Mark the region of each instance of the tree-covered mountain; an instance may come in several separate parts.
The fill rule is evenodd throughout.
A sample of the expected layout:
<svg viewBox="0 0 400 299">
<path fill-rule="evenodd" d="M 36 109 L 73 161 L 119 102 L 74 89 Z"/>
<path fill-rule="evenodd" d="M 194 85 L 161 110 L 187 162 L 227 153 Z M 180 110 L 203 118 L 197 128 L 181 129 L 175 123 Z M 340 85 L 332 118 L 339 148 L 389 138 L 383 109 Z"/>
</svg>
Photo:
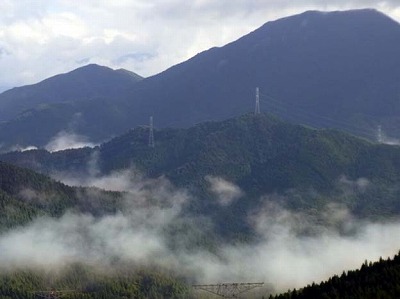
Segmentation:
<svg viewBox="0 0 400 299">
<path fill-rule="evenodd" d="M 91 141 L 100 142 L 138 125 L 146 124 L 150 115 L 154 116 L 156 127 L 179 127 L 188 126 L 207 120 L 222 120 L 254 110 L 255 87 L 260 87 L 262 110 L 272 112 L 287 120 L 319 127 L 331 127 L 343 129 L 373 139 L 378 125 L 382 125 L 383 132 L 398 138 L 400 79 L 400 25 L 381 13 L 374 10 L 365 9 L 350 11 L 325 13 L 313 11 L 267 23 L 253 32 L 221 48 L 213 48 L 159 74 L 132 85 L 121 93 L 111 93 L 100 89 L 101 99 L 69 103 L 59 103 L 36 108 L 0 125 L 0 136 L 4 149 L 16 144 L 23 146 L 33 145 L 42 146 L 59 131 L 69 129 L 76 133 L 88 136 Z M 73 85 L 72 90 L 81 88 Z"/>
<path fill-rule="evenodd" d="M 67 210 L 74 210 L 77 212 L 88 213 L 97 216 L 113 213 L 121 207 L 122 195 L 116 192 L 108 192 L 102 191 L 92 188 L 79 188 L 71 187 L 56 181 L 46 176 L 27 169 L 20 168 L 0 161 L 0 232 L 25 224 L 40 216 L 59 217 L 63 215 Z"/>
<path fill-rule="evenodd" d="M 219 122 L 202 123 L 188 129 L 167 129 L 155 131 L 155 148 L 148 147 L 148 128 L 139 127 L 94 149 L 88 148 L 51 153 L 41 150 L 9 153 L 0 158 L 50 173 L 65 170 L 71 171 L 104 174 L 134 166 L 148 176 L 153 178 L 165 175 L 177 186 L 187 188 L 196 200 L 183 214 L 193 221 L 192 216 L 206 216 L 213 220 L 216 231 L 226 238 L 234 237 L 242 242 L 251 238 L 251 232 L 246 224 L 247 216 L 253 211 L 261 208 L 265 200 L 274 200 L 287 208 L 307 211 L 307 222 L 321 214 L 321 207 L 332 202 L 343 203 L 356 215 L 372 218 L 388 218 L 399 214 L 400 149 L 396 146 L 380 145 L 334 130 L 319 130 L 287 123 L 267 115 L 248 115 Z M 32 298 L 37 290 L 60 289 L 72 289 L 76 292 L 68 294 L 69 298 L 122 298 L 131 296 L 139 298 L 190 298 L 191 294 L 184 280 L 171 273 L 158 269 L 153 273 L 147 269 L 143 271 L 134 264 L 125 272 L 117 272 L 124 267 L 107 268 L 107 272 L 93 271 L 90 266 L 71 264 L 55 274 L 37 269 L 17 269 L 0 273 L 0 295 L 6 298 Z M 96 191 L 94 197 L 87 198 L 87 189 L 69 187 L 29 170 L 22 169 L 2 162 L 0 166 L 0 176 L 1 230 L 8 230 L 18 225 L 25 224 L 37 217 L 45 215 L 59 217 L 68 209 L 91 214 L 95 216 L 124 212 L 120 203 L 121 194 Z M 337 278 L 311 292 L 337 295 L 339 291 L 349 294 L 355 290 L 361 294 L 381 294 L 386 296 L 397 292 L 396 286 L 390 280 L 385 291 L 379 286 L 381 271 L 377 276 L 371 272 L 363 276 L 361 282 L 349 272 L 341 277 L 347 281 L 339 283 Z M 238 185 L 244 194 L 230 202 L 219 204 L 210 188 L 210 181 L 218 178 Z M 173 246 L 181 246 L 173 236 L 190 235 L 198 249 L 213 238 L 210 233 L 204 238 L 193 234 L 187 223 L 178 222 L 165 228 L 165 238 L 170 238 Z M 379 285 L 375 289 L 366 287 L 364 292 L 362 283 Z M 383 272 L 392 277 L 391 268 L 385 266 Z"/>
<path fill-rule="evenodd" d="M 317 212 L 328 204 L 334 202 L 346 205 L 352 213 L 363 217 L 378 218 L 396 216 L 400 211 L 399 190 L 400 174 L 400 151 L 399 147 L 373 143 L 336 130 L 314 129 L 281 121 L 271 116 L 250 114 L 220 122 L 206 122 L 187 129 L 167 129 L 155 131 L 155 148 L 148 147 L 149 128 L 138 127 L 121 136 L 94 148 L 77 149 L 50 153 L 44 150 L 37 150 L 9 153 L 0 156 L 2 160 L 49 174 L 68 172 L 88 176 L 94 173 L 101 176 L 123 169 L 135 168 L 146 176 L 154 178 L 165 176 L 176 186 L 190 190 L 197 198 L 192 207 L 197 213 L 211 215 L 222 229 L 234 232 L 242 231 L 246 225 L 246 216 L 249 211 L 262 205 L 266 196 L 277 195 L 281 204 L 288 208 Z M 243 191 L 241 198 L 227 205 L 218 204 L 218 196 L 211 190 L 214 181 L 220 179 L 238 186 Z"/>
<path fill-rule="evenodd" d="M 45 109 L 49 105 L 57 103 L 85 100 L 92 100 L 101 97 L 118 97 L 125 93 L 134 84 L 144 78 L 136 74 L 123 69 L 113 70 L 107 67 L 92 64 L 77 69 L 68 73 L 54 76 L 35 84 L 11 89 L 0 94 L 0 120 L 3 121 L 13 119 L 18 115 L 31 109 L 37 108 L 40 110 Z"/>
<path fill-rule="evenodd" d="M 398 254 L 392 259 L 383 260 L 382 258 L 377 262 L 371 263 L 366 261 L 359 270 L 344 272 L 341 276 L 336 275 L 326 281 L 319 284 L 314 283 L 298 290 L 294 290 L 284 294 L 268 297 L 271 299 L 312 299 L 316 298 L 327 299 L 374 299 L 378 298 L 383 299 L 397 299 L 400 295 L 400 254 Z"/>
<path fill-rule="evenodd" d="M 62 220 L 67 214 L 85 218 L 90 217 L 94 223 L 127 213 L 126 193 L 108 192 L 95 188 L 80 188 L 67 186 L 44 175 L 8 164 L 0 161 L 0 246 L 1 250 L 0 283 L 0 298 L 35 298 L 49 296 L 67 290 L 61 296 L 65 298 L 191 298 L 189 286 L 186 279 L 171 270 L 158 265 L 154 267 L 143 261 L 127 260 L 119 256 L 113 257 L 104 255 L 112 260 L 109 265 L 106 260 L 99 260 L 95 263 L 72 258 L 73 254 L 55 262 L 45 262 L 47 255 L 51 258 L 52 254 L 62 256 L 60 247 L 53 244 L 57 240 L 53 237 L 63 232 L 55 230 L 55 235 L 49 234 L 48 230 L 59 221 L 64 228 L 73 225 Z M 90 232 L 90 227 L 81 226 L 83 233 L 78 241 L 71 237 L 72 233 L 78 236 L 78 232 L 71 230 L 59 237 L 66 239 L 70 250 L 74 252 L 73 246 L 83 246 L 90 243 L 94 250 L 97 240 L 93 240 L 83 231 Z M 165 239 L 172 238 L 167 232 L 173 233 L 172 227 L 161 227 L 166 230 Z M 39 224 L 40 228 L 36 233 L 29 229 Z M 38 256 L 43 256 L 42 263 L 36 264 Z M 179 225 L 175 224 L 175 229 L 179 229 Z M 116 246 L 127 246 L 122 243 Z M 14 262 L 9 260 L 18 257 Z M 130 251 L 138 249 L 130 247 Z M 49 236 L 52 241 L 46 241 Z M 119 226 L 118 231 L 124 229 Z"/>
<path fill-rule="evenodd" d="M 45 243 L 49 236 L 48 230 L 58 221 L 65 227 L 73 224 L 64 222 L 61 218 L 72 214 L 93 219 L 92 223 L 120 215 L 126 212 L 127 208 L 123 193 L 102 191 L 96 188 L 84 188 L 70 187 L 41 174 L 5 163 L 0 161 L 0 246 L 1 250 L 0 283 L 0 298 L 8 299 L 15 298 L 25 299 L 52 296 L 58 294 L 64 298 L 192 298 L 187 279 L 179 276 L 171 270 L 157 265 L 157 267 L 116 256 L 109 265 L 104 259 L 93 263 L 65 257 L 63 261 L 34 264 L 39 255 L 45 257 L 60 254 L 58 245 L 53 247 L 53 243 Z M 71 231 L 59 237 L 66 239 L 69 246 L 83 246 L 85 242 L 97 242 L 83 233 L 77 245 L 71 235 L 78 232 Z M 9 260 L 12 251 L 26 262 L 21 262 L 17 259 L 15 264 Z M 36 234 L 28 229 L 40 224 L 40 231 Z M 82 226 L 82 230 L 88 232 L 90 228 Z M 164 238 L 170 238 L 167 231 Z M 138 249 L 130 247 L 130 251 Z M 175 223 L 175 229 L 180 228 Z M 62 232 L 56 230 L 56 235 Z M 122 243 L 117 246 L 127 246 Z M 39 254 L 32 254 L 32 250 Z M 75 250 L 70 247 L 71 253 Z M 172 228 L 162 227 L 167 230 Z"/>
<path fill-rule="evenodd" d="M 11 89 L 0 94 L 0 129 L 4 142 L 2 146 L 4 150 L 10 146 L 31 144 L 44 145 L 60 131 L 74 132 L 79 131 L 90 136 L 96 135 L 97 126 L 102 122 L 112 123 L 118 120 L 125 122 L 120 112 L 124 107 L 113 104 L 112 99 L 125 95 L 135 84 L 143 79 L 138 75 L 123 69 L 113 70 L 107 67 L 91 64 L 65 74 L 57 75 L 36 84 Z M 110 129 L 100 128 L 105 136 L 109 136 L 122 129 L 115 123 Z"/>
</svg>

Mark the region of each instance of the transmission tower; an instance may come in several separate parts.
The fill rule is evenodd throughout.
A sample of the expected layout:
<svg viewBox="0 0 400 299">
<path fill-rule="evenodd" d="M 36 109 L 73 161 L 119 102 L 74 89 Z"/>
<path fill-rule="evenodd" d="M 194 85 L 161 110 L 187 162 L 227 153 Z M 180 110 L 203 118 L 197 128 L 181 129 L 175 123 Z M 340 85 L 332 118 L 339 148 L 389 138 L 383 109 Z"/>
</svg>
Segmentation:
<svg viewBox="0 0 400 299">
<path fill-rule="evenodd" d="M 381 125 L 378 125 L 377 139 L 378 143 L 382 143 L 383 142 L 382 127 Z"/>
<path fill-rule="evenodd" d="M 259 87 L 256 87 L 256 98 L 255 111 L 255 115 L 261 114 L 260 113 L 260 100 L 259 91 Z"/>
<path fill-rule="evenodd" d="M 149 138 L 148 145 L 149 147 L 154 148 L 155 144 L 154 140 L 154 136 L 153 121 L 153 116 L 150 116 L 149 134 Z"/>
<path fill-rule="evenodd" d="M 219 284 L 201 285 L 194 285 L 192 286 L 194 289 L 201 290 L 214 294 L 223 298 L 240 298 L 239 295 L 246 292 L 258 287 L 262 287 L 264 284 L 263 282 L 261 283 L 223 283 Z"/>
</svg>

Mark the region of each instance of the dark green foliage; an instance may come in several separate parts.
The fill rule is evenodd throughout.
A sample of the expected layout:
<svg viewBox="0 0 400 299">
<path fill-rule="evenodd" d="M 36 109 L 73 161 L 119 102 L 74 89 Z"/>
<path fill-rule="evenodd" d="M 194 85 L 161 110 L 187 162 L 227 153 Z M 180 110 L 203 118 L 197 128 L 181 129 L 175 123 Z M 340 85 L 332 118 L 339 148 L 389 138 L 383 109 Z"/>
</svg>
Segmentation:
<svg viewBox="0 0 400 299">
<path fill-rule="evenodd" d="M 345 272 L 340 276 L 334 276 L 328 280 L 317 285 L 313 283 L 302 289 L 293 291 L 283 294 L 274 296 L 270 295 L 270 299 L 313 299 L 315 298 L 332 299 L 395 299 L 400 298 L 400 253 L 392 259 L 385 260 L 381 259 L 378 262 L 372 263 L 365 262 L 359 270 Z"/>
<path fill-rule="evenodd" d="M 117 96 L 123 94 L 128 89 L 143 78 L 131 72 L 122 69 L 118 70 L 113 70 L 107 67 L 92 64 L 77 69 L 65 74 L 56 75 L 37 84 L 14 88 L 5 92 L 0 95 L 0 119 L 2 121 L 14 118 L 20 113 L 37 107 L 37 112 L 47 109 L 51 104 L 75 101 L 90 100 L 100 96 Z"/>
<path fill-rule="evenodd" d="M 60 171 L 79 172 L 89 176 L 95 164 L 100 175 L 109 174 L 114 171 L 134 167 L 150 178 L 166 176 L 175 186 L 186 189 L 197 198 L 192 201 L 186 212 L 206 215 L 212 219 L 219 234 L 229 238 L 233 236 L 239 239 L 248 238 L 250 230 L 247 218 L 249 211 L 260 208 L 266 200 L 278 201 L 284 208 L 304 211 L 308 214 L 313 213 L 317 219 L 322 209 L 332 202 L 345 205 L 354 214 L 363 217 L 378 219 L 394 217 L 400 213 L 400 147 L 375 144 L 335 130 L 318 130 L 283 122 L 274 117 L 266 115 L 255 116 L 251 114 L 221 122 L 207 122 L 188 129 L 173 129 L 157 130 L 155 134 L 156 144 L 155 148 L 148 148 L 148 128 L 139 127 L 98 147 L 63 151 L 52 153 L 42 150 L 10 153 L 0 156 L 0 159 L 49 174 Z M 227 206 L 218 205 L 215 194 L 210 191 L 210 184 L 206 176 L 221 177 L 238 185 L 244 192 L 243 197 Z M 264 194 L 270 197 L 264 199 Z"/>
<path fill-rule="evenodd" d="M 72 264 L 57 270 L 16 270 L 0 273 L 0 298 L 19 298 L 24 299 L 37 298 L 36 295 L 38 291 L 64 291 L 62 298 L 97 298 L 102 298 L 106 299 L 113 298 L 138 298 L 142 299 L 149 298 L 153 299 L 174 298 L 178 299 L 191 298 L 190 289 L 184 281 L 171 274 L 164 273 L 160 270 L 156 272 L 140 269 L 131 264 L 130 267 L 110 267 L 103 269 L 80 264 Z"/>
<path fill-rule="evenodd" d="M 23 169 L 0 161 L 0 232 L 9 228 L 28 223 L 39 216 L 44 216 L 59 217 L 69 210 L 86 213 L 90 213 L 96 216 L 108 213 L 115 213 L 120 207 L 122 194 L 114 192 L 107 192 L 98 190 L 94 188 L 74 188 L 55 181 L 46 176 L 27 169 Z"/>
<path fill-rule="evenodd" d="M 105 98 L 109 99 L 122 96 L 139 81 L 144 79 L 131 72 L 123 70 L 113 70 L 109 68 L 92 64 L 75 70 L 66 74 L 58 75 L 47 79 L 37 84 L 15 88 L 0 94 L 0 120 L 4 121 L 0 124 L 0 135 L 3 142 L 3 150 L 16 145 L 24 146 L 33 144 L 40 145 L 46 145 L 59 131 L 79 130 L 80 134 L 89 135 L 93 141 L 100 135 L 102 139 L 113 134 L 121 128 L 117 125 L 110 128 L 108 119 L 113 120 L 118 119 L 125 122 L 122 111 L 125 111 L 125 107 L 116 105 L 111 101 L 105 102 Z M 82 116 L 90 114 L 89 118 Z M 92 109 L 94 104 L 96 108 Z"/>
<path fill-rule="evenodd" d="M 222 122 L 211 122 L 200 124 L 188 129 L 169 129 L 155 131 L 156 145 L 154 149 L 147 147 L 148 135 L 148 128 L 139 127 L 98 147 L 64 151 L 51 154 L 43 150 L 1 155 L 1 159 L 48 174 L 59 171 L 79 171 L 88 174 L 88 170 L 96 160 L 100 174 L 108 174 L 113 171 L 134 167 L 150 177 L 167 176 L 176 186 L 187 188 L 202 200 L 195 201 L 193 208 L 221 215 L 223 212 L 228 219 L 243 215 L 250 208 L 258 205 L 260 196 L 268 194 L 277 194 L 282 195 L 284 205 L 289 208 L 303 209 L 320 208 L 332 201 L 345 204 L 355 213 L 364 216 L 374 217 L 396 215 L 400 210 L 400 204 L 397 199 L 400 194 L 400 149 L 396 146 L 379 145 L 333 130 L 318 130 L 282 122 L 274 117 L 263 115 L 257 116 L 247 115 Z M 218 207 L 210 194 L 207 176 L 215 176 L 222 177 L 238 185 L 246 194 L 246 200 L 240 200 L 228 209 Z M 357 182 L 362 177 L 365 184 Z"/>
</svg>

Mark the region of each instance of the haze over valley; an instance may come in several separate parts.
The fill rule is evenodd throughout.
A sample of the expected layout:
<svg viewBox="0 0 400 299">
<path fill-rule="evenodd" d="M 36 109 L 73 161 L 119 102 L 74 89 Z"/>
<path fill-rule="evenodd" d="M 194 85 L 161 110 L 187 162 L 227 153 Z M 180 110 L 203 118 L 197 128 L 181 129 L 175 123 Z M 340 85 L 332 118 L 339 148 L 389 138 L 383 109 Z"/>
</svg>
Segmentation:
<svg viewBox="0 0 400 299">
<path fill-rule="evenodd" d="M 221 283 L 264 283 L 261 287 L 239 294 L 244 298 L 398 298 L 400 231 L 400 162 L 399 133 L 400 23 L 379 11 L 370 8 L 324 12 L 313 10 L 271 21 L 230 43 L 206 50 L 157 74 L 145 77 L 135 72 L 91 63 L 33 84 L 9 89 L 0 94 L 0 298 L 36 298 L 48 295 L 66 298 L 211 298 L 204 288 L 220 287 L 217 295 L 235 299 L 239 293 L 222 293 Z M 387 1 L 385 12 L 394 5 Z M 191 285 L 203 286 L 203 292 Z"/>
</svg>

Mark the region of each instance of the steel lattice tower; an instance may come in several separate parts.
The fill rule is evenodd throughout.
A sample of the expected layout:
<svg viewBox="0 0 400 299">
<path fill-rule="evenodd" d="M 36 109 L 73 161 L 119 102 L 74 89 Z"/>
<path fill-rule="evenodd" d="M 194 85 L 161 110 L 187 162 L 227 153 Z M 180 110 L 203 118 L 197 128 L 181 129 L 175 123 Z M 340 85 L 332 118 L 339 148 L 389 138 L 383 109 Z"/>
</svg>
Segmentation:
<svg viewBox="0 0 400 299">
<path fill-rule="evenodd" d="M 44 291 L 39 291 L 33 292 L 36 298 L 55 299 L 59 299 L 63 297 L 68 294 L 75 293 L 76 293 L 76 291 L 70 290 L 48 290 Z"/>
<path fill-rule="evenodd" d="M 382 143 L 383 142 L 382 127 L 380 124 L 378 127 L 377 139 L 378 143 Z"/>
<path fill-rule="evenodd" d="M 239 295 L 246 292 L 258 287 L 262 287 L 264 284 L 263 282 L 261 283 L 226 283 L 206 285 L 193 285 L 192 287 L 195 289 L 199 290 L 203 290 L 221 297 L 224 298 L 240 298 Z"/>
<path fill-rule="evenodd" d="M 149 134 L 149 138 L 148 145 L 149 147 L 154 148 L 155 144 L 154 140 L 154 136 L 153 121 L 153 116 L 150 116 Z"/>
<path fill-rule="evenodd" d="M 256 97 L 255 112 L 256 115 L 260 114 L 260 100 L 259 91 L 259 87 L 256 87 Z"/>
</svg>

